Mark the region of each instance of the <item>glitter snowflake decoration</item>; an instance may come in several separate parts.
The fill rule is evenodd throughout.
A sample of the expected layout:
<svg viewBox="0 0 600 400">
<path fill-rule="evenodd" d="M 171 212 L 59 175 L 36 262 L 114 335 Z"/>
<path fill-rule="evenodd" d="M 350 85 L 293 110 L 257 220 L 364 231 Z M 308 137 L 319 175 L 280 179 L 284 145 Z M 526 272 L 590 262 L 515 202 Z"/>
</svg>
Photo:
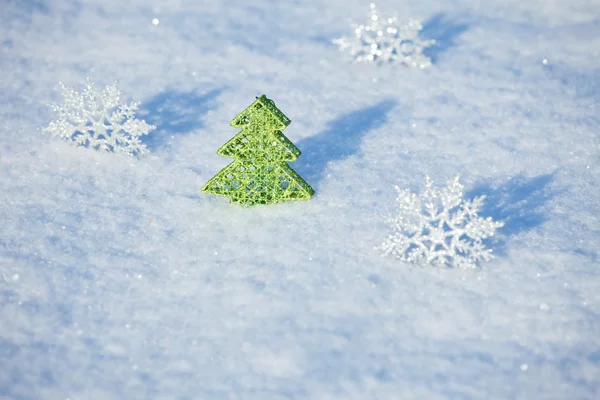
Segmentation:
<svg viewBox="0 0 600 400">
<path fill-rule="evenodd" d="M 343 52 L 348 49 L 355 62 L 364 62 L 377 64 L 394 63 L 400 63 L 411 67 L 423 69 L 431 67 L 431 59 L 423 54 L 424 49 L 434 44 L 436 40 L 426 40 L 419 37 L 419 33 L 422 29 L 422 23 L 417 20 L 411 20 L 403 25 L 399 24 L 396 17 L 384 18 L 377 13 L 375 3 L 370 4 L 371 13 L 369 23 L 365 25 L 353 24 L 354 32 L 354 37 L 342 37 L 333 41 Z"/>
<path fill-rule="evenodd" d="M 433 187 L 432 179 L 426 176 L 425 191 L 420 195 L 396 187 L 398 194 L 397 200 L 399 205 L 397 216 L 391 219 L 393 232 L 383 243 L 380 248 L 384 253 L 393 255 L 404 261 L 420 264 L 431 264 L 437 266 L 453 266 L 463 268 L 475 268 L 480 261 L 487 261 L 493 258 L 492 251 L 484 246 L 483 240 L 494 235 L 495 230 L 503 226 L 504 222 L 494 222 L 490 217 L 484 218 L 477 215 L 483 204 L 485 196 L 478 197 L 470 201 L 463 200 L 463 188 L 458 177 L 449 182 L 447 187 L 439 190 Z"/>
<path fill-rule="evenodd" d="M 62 95 L 64 99 L 63 104 L 55 104 L 51 106 L 57 117 L 45 130 L 54 136 L 74 142 L 79 145 L 109 152 L 120 152 L 132 155 L 142 154 L 148 151 L 145 145 L 139 139 L 156 128 L 154 126 L 135 118 L 135 113 L 138 108 L 138 103 L 121 104 L 120 99 L 120 92 L 116 83 L 105 88 L 100 94 L 95 88 L 93 83 L 88 80 L 82 93 L 61 83 Z"/>
</svg>

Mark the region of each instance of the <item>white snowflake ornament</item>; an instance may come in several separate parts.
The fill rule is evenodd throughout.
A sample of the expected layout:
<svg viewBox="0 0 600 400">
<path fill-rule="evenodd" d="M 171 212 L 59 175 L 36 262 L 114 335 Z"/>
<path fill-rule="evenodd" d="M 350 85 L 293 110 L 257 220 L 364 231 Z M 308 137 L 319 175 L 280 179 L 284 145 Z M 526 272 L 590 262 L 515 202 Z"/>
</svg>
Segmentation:
<svg viewBox="0 0 600 400">
<path fill-rule="evenodd" d="M 475 268 L 480 261 L 487 261 L 493 258 L 491 250 L 485 247 L 483 240 L 494 235 L 495 230 L 503 226 L 504 222 L 494 222 L 491 217 L 483 218 L 477 215 L 483 204 L 485 195 L 469 201 L 463 199 L 463 184 L 461 186 L 458 175 L 444 189 L 436 189 L 431 179 L 426 176 L 425 190 L 420 196 L 407 190 L 397 187 L 398 214 L 390 220 L 394 231 L 379 248 L 385 253 L 395 256 L 401 260 L 418 264 L 431 264 L 437 266 L 452 266 L 462 268 Z"/>
<path fill-rule="evenodd" d="M 74 142 L 79 145 L 109 152 L 120 152 L 132 155 L 142 154 L 148 151 L 146 147 L 140 140 L 141 136 L 149 133 L 156 128 L 142 120 L 135 119 L 135 113 L 138 108 L 139 103 L 121 104 L 120 99 L 120 92 L 116 83 L 105 88 L 101 93 L 96 90 L 93 83 L 88 80 L 84 89 L 81 93 L 60 83 L 64 104 L 53 104 L 51 107 L 58 117 L 44 130 L 57 137 Z"/>
<path fill-rule="evenodd" d="M 384 18 L 377 13 L 375 3 L 370 3 L 371 14 L 368 24 L 353 24 L 354 36 L 336 39 L 332 42 L 337 44 L 341 51 L 349 51 L 355 62 L 363 62 L 377 64 L 390 64 L 399 63 L 410 67 L 424 69 L 431 66 L 431 59 L 423 54 L 424 49 L 434 44 L 436 40 L 428 40 L 420 38 L 419 33 L 422 29 L 422 23 L 417 20 L 411 20 L 403 25 L 399 24 L 396 17 Z"/>
</svg>

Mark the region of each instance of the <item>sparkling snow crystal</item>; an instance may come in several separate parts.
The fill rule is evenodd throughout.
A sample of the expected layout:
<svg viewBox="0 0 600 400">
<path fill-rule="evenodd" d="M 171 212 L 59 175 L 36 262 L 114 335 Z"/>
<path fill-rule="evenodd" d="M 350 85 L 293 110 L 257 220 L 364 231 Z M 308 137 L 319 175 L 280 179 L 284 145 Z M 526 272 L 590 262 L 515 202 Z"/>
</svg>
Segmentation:
<svg viewBox="0 0 600 400">
<path fill-rule="evenodd" d="M 131 155 L 141 154 L 148 151 L 145 145 L 140 141 L 140 137 L 154 130 L 155 126 L 148 124 L 144 121 L 136 119 L 134 115 L 138 107 L 138 103 L 121 104 L 120 99 L 120 92 L 116 83 L 106 87 L 100 94 L 95 88 L 93 83 L 88 80 L 82 93 L 60 83 L 64 100 L 63 105 L 55 104 L 51 106 L 57 115 L 56 120 L 52 121 L 45 130 L 54 136 L 75 142 L 79 145 L 109 152 L 121 152 Z"/>
<path fill-rule="evenodd" d="M 438 266 L 452 266 L 464 268 L 474 268 L 480 260 L 489 261 L 492 257 L 492 250 L 486 249 L 482 240 L 493 236 L 496 229 L 504 226 L 503 222 L 495 222 L 489 217 L 485 219 L 477 215 L 483 204 L 484 196 L 469 201 L 463 200 L 463 189 L 458 176 L 449 182 L 447 187 L 439 190 L 433 187 L 433 182 L 426 176 L 426 191 L 419 196 L 407 190 L 397 187 L 399 208 L 398 215 L 391 220 L 394 231 L 379 248 L 385 253 L 393 255 L 402 260 L 419 264 L 432 264 Z"/>
<path fill-rule="evenodd" d="M 423 54 L 423 50 L 435 43 L 435 40 L 425 40 L 418 37 L 422 27 L 421 22 L 417 20 L 411 20 L 404 25 L 399 24 L 396 17 L 384 18 L 378 14 L 374 3 L 370 3 L 371 12 L 369 23 L 365 25 L 353 24 L 354 36 L 336 39 L 332 41 L 339 46 L 340 50 L 348 50 L 356 62 L 364 62 L 377 64 L 392 63 L 400 63 L 412 67 L 424 69 L 431 66 L 431 60 Z"/>
</svg>

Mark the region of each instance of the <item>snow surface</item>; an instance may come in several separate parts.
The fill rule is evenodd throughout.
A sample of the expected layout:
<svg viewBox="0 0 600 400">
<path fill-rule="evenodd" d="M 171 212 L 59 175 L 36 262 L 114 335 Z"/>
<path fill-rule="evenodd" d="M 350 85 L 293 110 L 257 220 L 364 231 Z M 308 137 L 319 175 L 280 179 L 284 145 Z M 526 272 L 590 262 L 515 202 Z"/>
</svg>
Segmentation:
<svg viewBox="0 0 600 400">
<path fill-rule="evenodd" d="M 0 3 L 0 400 L 275 399 L 600 399 L 600 190 L 600 3 L 596 0 L 451 0 L 379 1 L 379 12 L 424 18 L 424 35 L 438 42 L 430 53 L 435 64 L 426 71 L 352 64 L 330 40 L 349 34 L 350 20 L 360 23 L 368 16 L 368 0 L 263 1 L 107 0 L 74 1 L 4 0 Z M 395 185 L 420 192 L 427 173 L 439 185 L 460 173 L 469 197 L 488 195 L 483 215 L 507 222 L 492 246 L 498 258 L 474 271 L 414 267 L 374 250 L 390 232 L 386 218 L 395 210 Z M 304 153 L 292 166 L 318 191 L 312 200 L 249 209 L 228 204 L 226 199 L 199 194 L 203 184 L 230 161 L 214 152 L 236 133 L 229 121 L 264 92 L 294 121 L 284 132 Z M 52 139 L 41 131 L 53 119 L 48 104 L 60 100 L 59 81 L 81 88 L 89 76 L 100 88 L 118 79 L 124 101 L 141 101 L 141 115 L 158 127 L 145 141 L 153 153 L 139 158 L 97 152 Z"/>
</svg>

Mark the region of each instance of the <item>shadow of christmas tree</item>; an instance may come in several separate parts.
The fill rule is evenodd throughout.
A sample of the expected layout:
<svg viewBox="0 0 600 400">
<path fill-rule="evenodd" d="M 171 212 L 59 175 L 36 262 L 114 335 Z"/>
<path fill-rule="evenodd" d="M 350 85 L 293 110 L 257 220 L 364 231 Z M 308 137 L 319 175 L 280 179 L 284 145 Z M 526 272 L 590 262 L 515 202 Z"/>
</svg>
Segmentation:
<svg viewBox="0 0 600 400">
<path fill-rule="evenodd" d="M 484 183 L 478 185 L 465 195 L 469 198 L 485 195 L 486 199 L 480 215 L 486 217 L 491 217 L 495 221 L 504 221 L 504 227 L 499 229 L 499 233 L 506 237 L 529 231 L 541 225 L 548 220 L 548 216 L 543 212 L 542 208 L 545 204 L 556 196 L 558 192 L 549 188 L 554 178 L 554 173 L 528 178 L 520 175 L 512 178 L 497 188 L 493 188 Z M 505 240 L 496 237 L 491 246 L 495 253 L 504 253 Z"/>
<path fill-rule="evenodd" d="M 424 54 L 430 58 L 434 64 L 438 61 L 440 55 L 444 52 L 456 45 L 455 41 L 464 32 L 469 29 L 469 24 L 461 21 L 457 18 L 452 18 L 444 13 L 438 13 L 423 23 L 423 28 L 421 31 L 421 36 L 426 39 L 435 39 L 435 44 L 425 49 Z"/>
<path fill-rule="evenodd" d="M 347 114 L 342 115 L 328 123 L 327 129 L 315 135 L 298 142 L 298 148 L 302 151 L 302 155 L 294 165 L 294 169 L 313 186 L 319 186 L 321 180 L 329 163 L 342 160 L 358 152 L 363 138 L 366 133 L 381 126 L 386 122 L 388 113 L 396 104 L 396 100 L 386 99 L 372 106 L 366 107 Z"/>
<path fill-rule="evenodd" d="M 143 143 L 146 144 L 150 151 L 155 151 L 162 147 L 168 145 L 169 138 L 174 135 L 186 134 L 192 131 L 203 127 L 202 117 L 209 111 L 215 108 L 216 104 L 215 100 L 222 93 L 223 89 L 215 89 L 203 94 L 198 94 L 194 92 L 184 92 L 168 91 L 157 94 L 155 97 L 141 105 L 139 115 L 149 123 L 157 126 L 156 131 L 142 139 Z"/>
</svg>

